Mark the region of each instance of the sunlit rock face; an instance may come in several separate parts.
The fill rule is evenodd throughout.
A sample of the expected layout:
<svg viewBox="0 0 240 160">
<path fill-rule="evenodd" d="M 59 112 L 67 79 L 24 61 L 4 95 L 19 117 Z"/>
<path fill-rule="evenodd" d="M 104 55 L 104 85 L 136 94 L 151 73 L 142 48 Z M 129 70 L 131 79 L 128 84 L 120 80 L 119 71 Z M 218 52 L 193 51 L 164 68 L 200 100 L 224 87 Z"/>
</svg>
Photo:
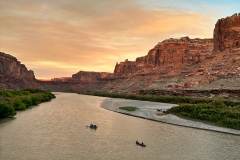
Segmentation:
<svg viewBox="0 0 240 160">
<path fill-rule="evenodd" d="M 230 17 L 219 19 L 215 25 L 214 34 L 214 50 L 215 52 L 224 51 L 225 49 L 234 50 L 239 50 L 240 48 L 240 13 L 236 13 Z"/>
<path fill-rule="evenodd" d="M 136 72 L 144 66 L 144 57 L 139 57 L 141 58 L 137 58 L 136 61 L 128 61 L 128 59 L 127 59 L 123 62 L 117 63 L 114 70 L 114 75 L 117 76 L 130 76 Z"/>
<path fill-rule="evenodd" d="M 6 54 L 2 52 L 0 52 L 0 90 L 10 90 L 8 89 L 15 90 L 20 90 L 28 88 L 31 88 L 46 89 L 42 86 L 41 86 L 35 78 L 34 72 L 32 70 L 28 70 L 26 66 L 17 60 L 18 59 L 8 54 Z"/>
<path fill-rule="evenodd" d="M 240 57 L 239 59 L 240 51 L 240 12 L 239 14 L 235 14 L 230 17 L 223 18 L 218 20 L 215 26 L 213 39 L 191 39 L 188 37 L 183 37 L 179 39 L 175 39 L 171 38 L 158 43 L 154 48 L 150 50 L 146 56 L 138 58 L 133 62 L 128 61 L 117 63 L 114 73 L 115 76 L 122 76 L 126 78 L 126 80 L 117 85 L 110 87 L 116 90 L 130 90 L 134 91 L 141 90 L 182 90 L 195 89 L 200 90 L 207 89 L 240 89 L 239 83 L 240 81 Z"/>
<path fill-rule="evenodd" d="M 77 73 L 72 75 L 72 79 L 76 81 L 85 82 L 90 83 L 95 82 L 101 79 L 107 78 L 111 78 L 113 75 L 112 73 L 102 72 L 92 72 L 84 71 L 80 71 Z"/>
<path fill-rule="evenodd" d="M 206 56 L 211 54 L 213 49 L 213 43 L 212 39 L 191 39 L 188 37 L 183 37 L 179 39 L 175 39 L 171 38 L 163 41 L 163 42 L 157 44 L 154 48 L 150 50 L 146 56 L 137 58 L 136 61 L 130 61 L 126 60 L 123 62 L 117 63 L 115 67 L 114 74 L 116 76 L 129 76 L 137 73 L 142 74 L 142 73 L 147 74 L 147 72 L 151 73 L 159 71 L 160 73 L 165 71 L 167 67 L 172 70 L 182 68 L 186 66 L 198 63 L 204 60 Z"/>
<path fill-rule="evenodd" d="M 213 48 L 213 46 L 212 39 L 191 39 L 188 37 L 183 37 L 179 39 L 168 39 L 162 42 L 157 45 L 151 50 L 150 50 L 148 54 L 145 58 L 144 65 L 147 66 L 153 67 L 158 66 L 162 66 L 172 64 L 190 64 L 197 63 L 203 60 L 206 54 L 210 54 Z"/>
<path fill-rule="evenodd" d="M 0 52 L 0 74 L 1 76 L 6 75 L 11 76 L 17 78 L 34 79 L 35 79 L 34 72 L 32 70 L 28 70 L 25 65 L 20 62 L 14 57 L 8 54 L 6 54 L 2 52 Z"/>
</svg>

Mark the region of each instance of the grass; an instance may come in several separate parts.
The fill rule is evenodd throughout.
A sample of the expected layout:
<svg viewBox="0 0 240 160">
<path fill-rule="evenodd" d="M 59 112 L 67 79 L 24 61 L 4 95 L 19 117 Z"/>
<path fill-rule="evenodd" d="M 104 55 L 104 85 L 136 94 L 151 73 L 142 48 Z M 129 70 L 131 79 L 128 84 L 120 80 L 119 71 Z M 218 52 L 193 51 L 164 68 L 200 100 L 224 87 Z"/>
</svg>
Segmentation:
<svg viewBox="0 0 240 160">
<path fill-rule="evenodd" d="M 122 109 L 128 111 L 134 111 L 138 109 L 137 107 L 127 106 L 125 107 L 121 107 L 118 109 Z"/>
</svg>

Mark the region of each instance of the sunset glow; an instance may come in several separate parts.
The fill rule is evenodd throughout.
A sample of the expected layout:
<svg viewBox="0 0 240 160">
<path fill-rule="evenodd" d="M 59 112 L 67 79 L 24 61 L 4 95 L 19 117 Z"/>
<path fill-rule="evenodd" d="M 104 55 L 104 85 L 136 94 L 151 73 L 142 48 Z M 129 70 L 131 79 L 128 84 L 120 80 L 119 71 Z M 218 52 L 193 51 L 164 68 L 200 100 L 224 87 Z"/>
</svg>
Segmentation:
<svg viewBox="0 0 240 160">
<path fill-rule="evenodd" d="M 101 0 L 52 0 L 48 1 L 26 0 L 0 0 L 0 51 L 14 56 L 29 69 L 34 71 L 36 78 L 42 79 L 46 78 L 63 77 L 69 77 L 80 70 L 89 71 L 113 72 L 116 62 L 124 61 L 125 59 L 134 60 L 138 57 L 146 55 L 149 50 L 154 47 L 157 43 L 169 38 L 179 38 L 185 36 L 192 38 L 212 38 L 214 26 L 218 19 L 240 12 L 240 1 L 224 1 L 190 0 L 192 1 L 185 0 L 181 1 L 175 0 Z"/>
</svg>

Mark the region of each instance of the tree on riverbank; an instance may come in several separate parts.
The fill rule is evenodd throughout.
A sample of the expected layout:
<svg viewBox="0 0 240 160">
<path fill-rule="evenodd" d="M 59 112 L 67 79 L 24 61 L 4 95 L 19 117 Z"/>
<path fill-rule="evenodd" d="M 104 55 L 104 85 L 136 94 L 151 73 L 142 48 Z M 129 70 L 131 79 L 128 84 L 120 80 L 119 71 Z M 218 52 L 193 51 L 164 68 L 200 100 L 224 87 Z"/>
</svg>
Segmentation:
<svg viewBox="0 0 240 160">
<path fill-rule="evenodd" d="M 167 112 L 168 113 L 174 114 L 184 118 L 188 118 L 219 126 L 224 127 L 236 129 L 240 129 L 240 108 L 238 104 L 238 106 L 230 107 L 232 106 L 227 107 L 223 102 L 221 103 L 219 99 L 218 102 L 207 104 L 183 104 L 179 106 L 168 109 Z"/>
<path fill-rule="evenodd" d="M 36 89 L 26 89 L 24 90 L 18 91 L 4 90 L 0 90 L 0 118 L 3 118 L 12 116 L 16 115 L 16 110 L 23 110 L 31 106 L 36 105 L 42 102 L 50 101 L 53 98 L 55 98 L 55 95 L 48 91 Z"/>
</svg>

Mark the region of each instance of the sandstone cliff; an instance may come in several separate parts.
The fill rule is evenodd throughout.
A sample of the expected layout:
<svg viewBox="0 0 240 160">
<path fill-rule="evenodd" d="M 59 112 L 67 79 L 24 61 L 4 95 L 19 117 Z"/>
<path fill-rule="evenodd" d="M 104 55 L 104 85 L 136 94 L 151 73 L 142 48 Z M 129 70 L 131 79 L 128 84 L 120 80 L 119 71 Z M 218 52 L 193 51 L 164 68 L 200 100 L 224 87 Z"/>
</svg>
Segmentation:
<svg viewBox="0 0 240 160">
<path fill-rule="evenodd" d="M 167 39 L 162 42 L 157 44 L 154 48 L 150 50 L 146 56 L 137 58 L 136 61 L 131 61 L 125 60 L 125 62 L 121 62 L 116 64 L 114 72 L 114 76 L 129 76 L 139 74 L 151 74 L 170 75 L 174 75 L 179 73 L 183 69 L 193 64 L 196 64 L 204 60 L 206 56 L 211 54 L 213 49 L 213 43 L 212 39 L 191 39 L 188 37 L 183 37 L 179 39 Z"/>
<path fill-rule="evenodd" d="M 14 57 L 8 54 L 6 54 L 2 52 L 0 52 L 0 76 L 7 75 L 12 76 L 16 78 L 34 79 L 35 79 L 34 72 L 31 70 L 28 71 L 25 65 L 20 62 Z"/>
<path fill-rule="evenodd" d="M 117 77 L 126 76 L 130 76 L 142 68 L 144 63 L 144 57 L 140 57 L 142 58 L 137 58 L 136 61 L 128 61 L 128 60 L 127 58 L 124 62 L 116 63 L 116 65 L 114 71 L 114 75 Z"/>
<path fill-rule="evenodd" d="M 218 52 L 219 51 L 223 51 L 226 49 L 235 50 L 239 50 L 240 48 L 240 13 L 236 13 L 230 17 L 224 18 L 218 20 L 215 26 L 214 33 L 214 51 Z"/>
<path fill-rule="evenodd" d="M 113 74 L 112 73 L 102 72 L 90 72 L 84 71 L 80 71 L 77 73 L 72 75 L 72 80 L 76 81 L 83 82 L 91 83 L 96 82 L 101 79 L 105 79 L 113 77 Z"/>
<path fill-rule="evenodd" d="M 37 82 L 35 78 L 34 73 L 32 70 L 28 70 L 25 65 L 20 62 L 14 57 L 8 54 L 6 54 L 2 52 L 0 52 L 0 89 L 11 89 L 18 90 L 26 88 L 42 88 Z"/>
</svg>

